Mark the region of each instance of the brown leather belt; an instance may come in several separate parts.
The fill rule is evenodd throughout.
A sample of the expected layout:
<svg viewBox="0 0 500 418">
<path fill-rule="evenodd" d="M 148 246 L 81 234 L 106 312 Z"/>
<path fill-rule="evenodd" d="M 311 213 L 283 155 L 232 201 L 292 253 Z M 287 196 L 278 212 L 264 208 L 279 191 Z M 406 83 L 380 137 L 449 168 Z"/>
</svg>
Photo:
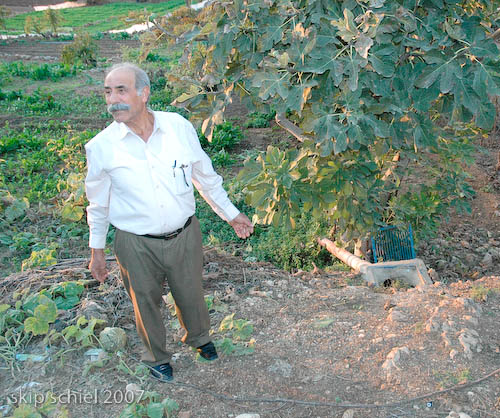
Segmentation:
<svg viewBox="0 0 500 418">
<path fill-rule="evenodd" d="M 172 239 L 176 237 L 191 224 L 191 223 L 193 216 L 190 216 L 184 225 L 184 226 L 170 233 L 161 235 L 148 235 L 150 234 L 141 235 L 144 237 L 158 239 L 168 240 Z"/>
</svg>

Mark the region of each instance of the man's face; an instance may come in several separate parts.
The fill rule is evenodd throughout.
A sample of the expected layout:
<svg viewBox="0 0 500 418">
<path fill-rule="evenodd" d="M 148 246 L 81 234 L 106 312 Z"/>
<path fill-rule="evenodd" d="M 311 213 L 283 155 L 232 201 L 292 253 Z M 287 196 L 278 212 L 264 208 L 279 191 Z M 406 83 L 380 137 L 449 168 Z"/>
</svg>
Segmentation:
<svg viewBox="0 0 500 418">
<path fill-rule="evenodd" d="M 116 69 L 109 73 L 104 82 L 104 87 L 106 103 L 109 111 L 117 122 L 123 122 L 127 124 L 132 123 L 137 120 L 145 109 L 149 92 L 148 86 L 144 88 L 140 96 L 135 87 L 135 75 L 133 71 L 126 69 Z"/>
</svg>

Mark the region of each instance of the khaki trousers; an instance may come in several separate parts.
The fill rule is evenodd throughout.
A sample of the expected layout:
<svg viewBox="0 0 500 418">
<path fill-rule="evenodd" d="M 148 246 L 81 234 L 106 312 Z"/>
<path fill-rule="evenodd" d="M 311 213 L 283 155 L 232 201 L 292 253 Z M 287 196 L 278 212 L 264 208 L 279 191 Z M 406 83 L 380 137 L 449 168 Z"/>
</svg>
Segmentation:
<svg viewBox="0 0 500 418">
<path fill-rule="evenodd" d="M 168 240 L 144 237 L 116 229 L 114 248 L 124 285 L 133 304 L 137 331 L 147 350 L 142 359 L 147 364 L 153 366 L 165 363 L 170 361 L 172 353 L 166 350 L 166 332 L 160 308 L 166 278 L 175 302 L 175 307 L 180 324 L 187 331 L 182 341 L 191 346 L 198 347 L 210 341 L 209 332 L 210 327 L 209 316 L 202 288 L 202 273 L 203 263 L 202 240 L 199 222 L 194 215 L 191 224 L 176 237 Z"/>
</svg>

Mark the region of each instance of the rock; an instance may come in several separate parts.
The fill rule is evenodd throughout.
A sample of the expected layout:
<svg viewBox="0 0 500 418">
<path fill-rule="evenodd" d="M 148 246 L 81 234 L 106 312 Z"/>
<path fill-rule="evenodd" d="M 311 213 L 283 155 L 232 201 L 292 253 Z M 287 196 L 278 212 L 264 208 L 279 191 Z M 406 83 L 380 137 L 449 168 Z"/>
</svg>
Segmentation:
<svg viewBox="0 0 500 418">
<path fill-rule="evenodd" d="M 450 359 L 454 359 L 456 356 L 457 354 L 458 356 L 458 351 L 454 349 L 452 349 L 449 354 L 450 358 Z"/>
<path fill-rule="evenodd" d="M 475 317 L 470 315 L 464 315 L 463 319 L 471 323 L 476 326 L 479 324 L 479 320 Z"/>
<path fill-rule="evenodd" d="M 180 411 L 177 416 L 179 418 L 191 418 L 192 416 L 192 415 L 191 411 Z"/>
<path fill-rule="evenodd" d="M 445 347 L 450 347 L 451 345 L 451 341 L 449 337 L 447 332 L 445 330 L 441 335 L 442 339 L 444 343 Z"/>
<path fill-rule="evenodd" d="M 399 311 L 393 309 L 390 313 L 387 318 L 388 321 L 393 322 L 404 322 L 408 320 L 408 317 L 403 313 Z"/>
<path fill-rule="evenodd" d="M 435 270 L 432 268 L 428 270 L 428 273 L 430 277 L 433 282 L 439 282 L 439 275 L 436 270 Z"/>
<path fill-rule="evenodd" d="M 461 412 L 460 413 L 453 411 L 451 411 L 449 415 L 445 418 L 471 418 L 468 414 Z"/>
<path fill-rule="evenodd" d="M 354 416 L 354 411 L 353 409 L 349 409 L 347 410 L 343 413 L 342 418 L 353 418 Z"/>
<path fill-rule="evenodd" d="M 132 392 L 134 401 L 141 401 L 140 397 L 142 396 L 144 392 L 139 385 L 138 385 L 134 383 L 130 383 L 126 385 L 126 392 Z M 129 400 L 129 397 L 126 397 L 127 401 Z"/>
<path fill-rule="evenodd" d="M 282 375 L 284 377 L 290 377 L 292 374 L 292 366 L 287 362 L 283 360 L 279 359 L 272 364 L 272 365 L 268 367 L 268 371 Z"/>
<path fill-rule="evenodd" d="M 81 300 L 80 305 L 78 311 L 78 316 L 83 316 L 89 321 L 93 318 L 100 319 L 108 322 L 108 318 L 105 312 L 106 309 L 94 301 L 87 298 Z"/>
<path fill-rule="evenodd" d="M 434 332 L 438 331 L 441 328 L 440 323 L 434 318 L 432 317 L 427 320 L 425 327 L 426 332 Z"/>
<path fill-rule="evenodd" d="M 482 260 L 481 261 L 481 265 L 484 267 L 491 267 L 493 263 L 493 258 L 492 256 L 488 251 L 484 256 Z"/>
<path fill-rule="evenodd" d="M 500 248 L 496 247 L 490 247 L 488 251 L 489 253 L 494 258 L 492 259 L 500 260 Z"/>
<path fill-rule="evenodd" d="M 260 415 L 255 413 L 245 413 L 237 416 L 234 418 L 260 418 Z"/>
<path fill-rule="evenodd" d="M 125 332 L 123 329 L 116 327 L 106 327 L 100 334 L 99 339 L 102 346 L 106 351 L 115 351 L 122 350 L 125 346 L 127 341 L 127 337 Z"/>
<path fill-rule="evenodd" d="M 404 346 L 402 347 L 394 347 L 388 355 L 387 354 L 386 361 L 382 364 L 382 369 L 386 370 L 386 372 L 390 374 L 394 368 L 399 370 L 400 361 L 401 363 L 401 358 L 403 354 L 409 355 L 410 353 L 408 347 Z"/>
<path fill-rule="evenodd" d="M 102 349 L 98 348 L 94 348 L 88 350 L 83 354 L 88 357 L 91 362 L 103 360 L 107 358 L 108 356 L 106 351 Z"/>
<path fill-rule="evenodd" d="M 464 353 L 468 359 L 471 359 L 473 350 L 479 353 L 482 349 L 480 344 L 480 340 L 478 334 L 475 330 L 467 329 L 462 329 L 459 334 L 458 339 L 464 350 Z"/>
<path fill-rule="evenodd" d="M 181 353 L 174 353 L 171 358 L 171 362 L 175 363 L 178 362 L 182 355 Z"/>
</svg>

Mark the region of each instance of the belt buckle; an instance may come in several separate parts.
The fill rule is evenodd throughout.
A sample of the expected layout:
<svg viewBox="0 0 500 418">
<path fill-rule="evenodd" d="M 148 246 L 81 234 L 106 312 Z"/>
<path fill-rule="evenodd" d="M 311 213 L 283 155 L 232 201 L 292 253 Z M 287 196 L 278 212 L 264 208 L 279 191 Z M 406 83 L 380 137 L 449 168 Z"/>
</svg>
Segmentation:
<svg viewBox="0 0 500 418">
<path fill-rule="evenodd" d="M 174 232 L 167 234 L 163 235 L 163 239 L 167 240 L 170 239 L 175 238 L 179 233 L 179 231 L 174 231 Z"/>
</svg>

